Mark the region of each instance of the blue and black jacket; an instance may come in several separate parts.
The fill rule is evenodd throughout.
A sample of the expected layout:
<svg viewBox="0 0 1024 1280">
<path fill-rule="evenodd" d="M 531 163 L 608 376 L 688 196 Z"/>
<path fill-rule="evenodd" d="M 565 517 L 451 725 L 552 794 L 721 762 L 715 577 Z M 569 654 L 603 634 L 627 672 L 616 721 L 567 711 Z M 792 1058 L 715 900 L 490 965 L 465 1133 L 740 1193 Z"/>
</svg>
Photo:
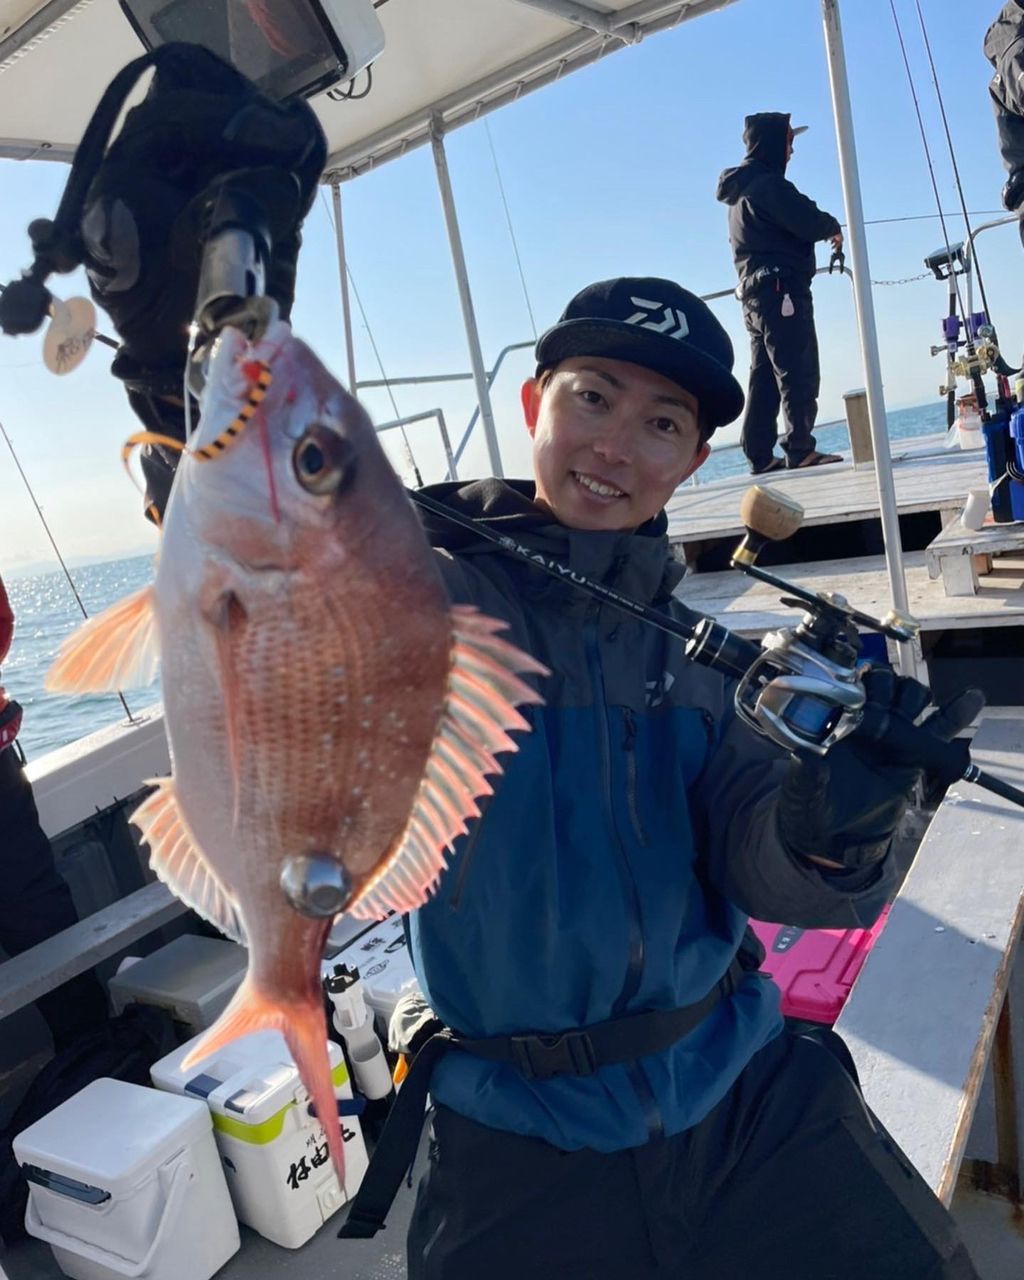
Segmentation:
<svg viewBox="0 0 1024 1280">
<path fill-rule="evenodd" d="M 680 642 L 630 616 L 605 606 L 452 526 L 430 521 L 451 598 L 509 622 L 508 637 L 551 669 L 541 684 L 545 705 L 528 710 L 532 731 L 519 737 L 480 819 L 460 842 L 436 896 L 410 918 L 410 940 L 424 995 L 440 1019 L 467 1037 L 567 1030 L 650 1009 L 670 1009 L 698 1002 L 724 978 L 742 944 L 748 915 L 800 926 L 866 926 L 877 917 L 891 884 L 886 862 L 865 889 L 849 890 L 788 852 L 777 835 L 776 796 L 786 757 L 736 718 L 729 681 L 687 660 Z M 666 1052 L 584 1076 L 528 1080 L 512 1066 L 450 1052 L 435 1067 L 430 1087 L 434 1100 L 487 1126 L 541 1138 L 562 1149 L 618 1150 L 681 1131 L 701 1120 L 782 1024 L 776 988 L 750 971 L 698 1026 Z M 691 621 L 695 618 L 674 595 L 683 575 L 668 546 L 663 514 L 634 534 L 577 531 L 562 527 L 532 504 L 532 485 L 488 481 L 435 487 L 433 496 L 581 572 Z"/>
</svg>

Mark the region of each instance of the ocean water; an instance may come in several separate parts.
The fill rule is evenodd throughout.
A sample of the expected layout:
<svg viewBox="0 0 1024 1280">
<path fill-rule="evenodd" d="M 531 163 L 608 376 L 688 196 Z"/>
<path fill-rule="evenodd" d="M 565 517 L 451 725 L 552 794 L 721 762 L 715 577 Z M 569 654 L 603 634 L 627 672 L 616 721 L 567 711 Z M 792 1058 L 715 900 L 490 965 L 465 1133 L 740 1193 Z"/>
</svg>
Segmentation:
<svg viewBox="0 0 1024 1280">
<path fill-rule="evenodd" d="M 21 703 L 25 713 L 20 741 L 25 754 L 31 759 L 126 717 L 124 708 L 116 695 L 92 695 L 70 698 L 45 692 L 44 677 L 63 639 L 83 621 L 70 586 L 60 570 L 36 575 L 10 578 L 5 582 L 16 617 L 14 642 L 3 668 L 2 681 L 9 694 Z M 88 614 L 93 615 L 152 580 L 153 557 L 145 555 L 77 568 L 71 573 Z M 889 413 L 889 434 L 893 441 L 945 431 L 945 403 L 937 403 Z M 746 463 L 739 449 L 715 450 L 701 471 L 701 482 L 745 473 Z M 823 425 L 816 430 L 817 446 L 823 451 L 848 451 L 849 437 L 844 423 Z M 159 679 L 147 689 L 126 691 L 125 697 L 133 713 L 160 700 Z"/>
</svg>

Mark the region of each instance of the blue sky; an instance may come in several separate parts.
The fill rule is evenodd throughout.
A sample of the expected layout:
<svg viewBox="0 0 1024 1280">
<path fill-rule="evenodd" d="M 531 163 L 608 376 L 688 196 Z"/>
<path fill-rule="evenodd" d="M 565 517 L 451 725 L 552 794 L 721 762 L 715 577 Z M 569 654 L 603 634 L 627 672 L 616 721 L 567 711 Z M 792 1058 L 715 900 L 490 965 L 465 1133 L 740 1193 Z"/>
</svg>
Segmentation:
<svg viewBox="0 0 1024 1280">
<path fill-rule="evenodd" d="M 625 50 L 488 117 L 458 130 L 448 138 L 449 160 L 485 356 L 491 364 L 501 347 L 533 336 L 490 152 L 497 153 L 534 315 L 541 329 L 554 320 L 571 293 L 593 280 L 621 274 L 669 275 L 700 294 L 734 285 L 724 209 L 713 199 L 718 173 L 742 157 L 742 117 L 753 110 L 786 110 L 812 130 L 799 140 L 789 176 L 823 207 L 844 218 L 818 0 L 742 0 L 726 9 Z M 136 424 L 98 346 L 84 367 L 60 380 L 42 369 L 40 338 L 0 339 L 0 414 L 65 555 L 96 558 L 155 546 L 119 460 L 120 445 Z M 349 264 L 387 375 L 403 376 L 469 369 L 461 317 L 429 149 L 420 149 L 343 187 Z M 935 214 L 934 200 L 888 0 L 842 0 L 866 218 L 872 220 Z M 973 211 L 998 210 L 1003 175 L 987 91 L 990 70 L 980 50 L 985 30 L 1000 8 L 999 0 L 922 0 L 969 207 Z M 931 280 L 875 290 L 887 402 L 895 408 L 934 399 L 944 368 L 928 355 L 946 305 L 945 286 Z M 294 319 L 297 330 L 339 374 L 345 366 L 333 233 L 325 197 L 308 218 Z M 55 211 L 67 172 L 62 166 L 0 162 L 0 279 L 8 280 L 28 263 L 27 222 Z M 842 416 L 842 392 L 864 384 L 850 289 L 845 279 L 820 277 L 815 289 L 823 374 L 820 421 Z M 1024 342 L 1020 303 L 1024 263 L 1015 227 L 983 236 L 981 262 L 994 315 L 1012 360 Z M 53 556 L 4 445 L 0 441 L 0 572 Z M 941 245 L 941 227 L 934 219 L 869 227 L 872 277 L 882 281 L 917 275 L 925 254 Z M 895 0 L 908 42 L 945 211 L 956 211 L 958 200 L 912 0 Z M 511 359 L 494 395 L 508 474 L 525 474 L 529 457 L 517 407 L 517 386 L 530 367 L 527 357 Z M 395 389 L 400 414 L 441 405 L 456 439 L 474 404 L 468 384 Z M 410 435 L 426 480 L 442 478 L 433 427 L 418 424 Z M 714 305 L 736 344 L 738 377 L 745 379 L 748 356 L 737 304 L 729 299 Z M 360 378 L 380 377 L 367 328 L 355 310 L 355 340 Z M 487 471 L 480 434 L 465 455 L 463 476 Z M 385 392 L 363 397 L 378 422 L 395 416 Z M 64 297 L 85 289 L 75 277 L 52 282 Z M 949 220 L 951 238 L 962 238 L 962 220 Z"/>
</svg>

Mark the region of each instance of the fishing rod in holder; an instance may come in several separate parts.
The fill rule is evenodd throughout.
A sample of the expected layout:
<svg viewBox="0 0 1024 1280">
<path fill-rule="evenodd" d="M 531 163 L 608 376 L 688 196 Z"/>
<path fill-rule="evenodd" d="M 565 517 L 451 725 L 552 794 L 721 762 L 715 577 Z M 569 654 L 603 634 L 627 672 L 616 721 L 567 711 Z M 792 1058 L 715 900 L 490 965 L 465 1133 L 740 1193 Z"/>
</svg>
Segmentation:
<svg viewBox="0 0 1024 1280">
<path fill-rule="evenodd" d="M 963 738 L 945 742 L 901 717 L 867 715 L 858 626 L 903 644 L 915 640 L 919 626 L 912 618 L 893 612 L 878 620 L 851 607 L 844 597 L 835 592 L 812 593 L 756 565 L 757 557 L 768 543 L 791 536 L 803 521 L 803 508 L 780 493 L 754 485 L 740 504 L 746 534 L 731 559 L 732 568 L 785 591 L 782 603 L 805 611 L 797 626 L 768 633 L 760 644 L 736 635 L 711 618 L 696 615 L 692 623 L 634 599 L 505 534 L 499 533 L 421 492 L 407 490 L 410 500 L 425 512 L 473 533 L 535 568 L 682 641 L 687 658 L 736 680 L 735 703 L 738 714 L 750 727 L 790 751 L 822 756 L 856 730 L 876 744 L 880 756 L 926 769 L 945 785 L 967 780 L 1024 807 L 1024 792 L 979 768 L 970 758 L 969 745 Z"/>
</svg>

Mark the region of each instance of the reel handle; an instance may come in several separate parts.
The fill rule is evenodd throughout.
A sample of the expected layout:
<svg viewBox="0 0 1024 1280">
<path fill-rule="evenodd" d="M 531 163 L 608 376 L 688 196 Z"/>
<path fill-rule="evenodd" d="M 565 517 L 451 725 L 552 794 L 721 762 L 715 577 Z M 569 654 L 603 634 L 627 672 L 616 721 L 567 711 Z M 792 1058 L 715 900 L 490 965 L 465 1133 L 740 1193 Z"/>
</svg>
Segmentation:
<svg viewBox="0 0 1024 1280">
<path fill-rule="evenodd" d="M 786 539 L 796 532 L 803 520 L 804 511 L 801 505 L 781 492 L 754 484 L 743 496 L 740 506 L 740 515 L 745 527 L 745 537 L 731 559 L 737 567 L 752 566 L 767 543 Z"/>
</svg>

